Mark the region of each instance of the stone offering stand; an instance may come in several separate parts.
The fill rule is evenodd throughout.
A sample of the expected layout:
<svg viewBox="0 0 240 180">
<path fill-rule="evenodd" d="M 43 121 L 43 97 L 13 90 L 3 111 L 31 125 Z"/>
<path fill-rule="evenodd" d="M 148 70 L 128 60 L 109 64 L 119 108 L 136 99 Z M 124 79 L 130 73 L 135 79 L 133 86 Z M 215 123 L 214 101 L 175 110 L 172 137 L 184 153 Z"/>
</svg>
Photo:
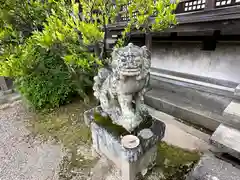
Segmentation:
<svg viewBox="0 0 240 180">
<path fill-rule="evenodd" d="M 160 140 L 164 137 L 165 128 L 165 124 L 163 122 L 154 119 L 150 116 L 145 117 L 145 120 L 136 128 L 132 134 L 128 133 L 125 129 L 117 125 L 111 123 L 110 119 L 102 110 L 100 106 L 85 112 L 84 116 L 85 122 L 91 129 L 93 146 L 94 150 L 100 155 L 102 155 L 106 157 L 114 163 L 116 167 L 120 169 L 122 177 L 122 180 L 135 180 L 137 177 L 146 175 L 146 173 L 154 167 L 156 161 L 157 155 L 157 145 Z"/>
</svg>

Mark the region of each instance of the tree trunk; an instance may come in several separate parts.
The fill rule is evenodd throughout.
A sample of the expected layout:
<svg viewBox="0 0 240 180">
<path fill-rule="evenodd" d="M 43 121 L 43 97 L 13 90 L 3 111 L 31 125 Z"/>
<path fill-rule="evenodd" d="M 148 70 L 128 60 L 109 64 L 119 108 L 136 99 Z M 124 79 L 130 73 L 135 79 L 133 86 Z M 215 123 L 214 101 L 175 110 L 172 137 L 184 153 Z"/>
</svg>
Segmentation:
<svg viewBox="0 0 240 180">
<path fill-rule="evenodd" d="M 107 56 L 106 52 L 107 40 L 107 30 L 105 22 L 104 25 L 104 33 L 103 46 L 103 56 L 102 54 L 103 59 L 106 59 L 106 54 Z"/>
<path fill-rule="evenodd" d="M 149 51 L 153 50 L 152 49 L 152 34 L 150 32 L 146 32 L 145 35 L 145 44 Z"/>
</svg>

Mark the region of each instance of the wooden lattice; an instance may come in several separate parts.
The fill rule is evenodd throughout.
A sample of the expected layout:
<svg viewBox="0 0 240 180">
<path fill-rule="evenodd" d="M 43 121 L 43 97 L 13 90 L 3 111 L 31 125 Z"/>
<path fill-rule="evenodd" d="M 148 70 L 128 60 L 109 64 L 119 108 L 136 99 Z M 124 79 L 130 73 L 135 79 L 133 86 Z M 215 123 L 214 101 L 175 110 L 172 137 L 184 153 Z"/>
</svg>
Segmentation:
<svg viewBox="0 0 240 180">
<path fill-rule="evenodd" d="M 123 21 L 129 21 L 131 19 L 126 15 L 122 15 L 121 17 Z"/>
<path fill-rule="evenodd" d="M 184 2 L 184 12 L 195 11 L 201 10 L 205 8 L 206 4 L 206 0 L 196 0 L 192 1 Z"/>
<path fill-rule="evenodd" d="M 138 13 L 139 12 L 133 12 L 132 16 L 133 14 L 133 18 L 136 18 Z"/>
<path fill-rule="evenodd" d="M 216 7 L 228 6 L 232 4 L 232 0 L 216 0 Z"/>
</svg>

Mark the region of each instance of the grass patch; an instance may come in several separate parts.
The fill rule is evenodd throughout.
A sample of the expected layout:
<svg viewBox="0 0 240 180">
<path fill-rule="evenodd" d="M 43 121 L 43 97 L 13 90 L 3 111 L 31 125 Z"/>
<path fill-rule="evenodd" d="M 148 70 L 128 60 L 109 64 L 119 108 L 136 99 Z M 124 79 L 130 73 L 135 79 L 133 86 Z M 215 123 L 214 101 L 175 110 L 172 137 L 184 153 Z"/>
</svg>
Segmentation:
<svg viewBox="0 0 240 180">
<path fill-rule="evenodd" d="M 28 126 L 31 131 L 33 136 L 40 136 L 44 140 L 54 139 L 55 141 L 60 142 L 67 148 L 71 148 L 75 146 L 90 144 L 91 142 L 91 137 L 89 128 L 85 125 L 83 117 L 83 112 L 93 107 L 97 103 L 95 102 L 88 104 L 78 101 L 61 107 L 50 112 L 44 111 L 46 112 L 40 112 L 35 114 L 29 122 L 29 126 Z"/>
</svg>

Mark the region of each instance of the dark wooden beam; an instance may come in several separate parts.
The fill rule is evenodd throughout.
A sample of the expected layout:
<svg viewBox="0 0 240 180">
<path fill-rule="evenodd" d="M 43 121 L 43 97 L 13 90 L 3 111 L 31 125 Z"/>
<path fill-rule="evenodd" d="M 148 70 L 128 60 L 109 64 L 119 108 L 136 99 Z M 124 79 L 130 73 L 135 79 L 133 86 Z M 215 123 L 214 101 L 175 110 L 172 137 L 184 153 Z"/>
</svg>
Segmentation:
<svg viewBox="0 0 240 180">
<path fill-rule="evenodd" d="M 210 10 L 206 10 L 195 12 L 181 14 L 177 14 L 177 22 L 180 24 L 190 23 L 205 22 L 214 21 L 225 20 L 240 19 L 240 6 L 230 6 L 232 7 L 227 7 L 214 9 Z"/>
<path fill-rule="evenodd" d="M 170 37 L 165 37 L 153 36 L 153 45 L 156 42 L 161 42 L 159 41 L 166 42 L 170 41 L 175 42 L 179 42 L 177 41 L 183 42 L 181 41 L 191 42 L 200 41 L 198 42 L 204 41 L 209 39 L 213 39 L 217 41 L 226 41 L 239 42 L 240 40 L 240 36 L 236 35 L 225 35 L 215 34 L 214 32 L 213 36 L 207 35 L 209 36 L 178 36 L 174 38 Z"/>
<path fill-rule="evenodd" d="M 198 23 L 180 24 L 179 25 L 172 28 L 167 29 L 163 32 L 155 32 L 151 34 L 155 36 L 155 34 L 162 37 L 163 36 L 170 36 L 170 33 L 175 32 L 181 32 L 186 33 L 191 32 L 189 33 L 194 34 L 194 32 L 213 32 L 216 30 L 224 31 L 222 30 L 233 32 L 231 33 L 235 32 L 235 34 L 240 34 L 240 19 L 236 20 L 227 21 L 227 20 L 222 21 L 204 22 Z M 121 30 L 119 29 L 116 30 L 110 29 L 110 32 L 108 33 L 110 37 L 114 34 L 119 35 L 121 34 Z M 130 33 L 132 34 L 136 34 L 138 35 L 142 33 L 137 31 L 135 32 Z M 161 33 L 164 33 L 164 35 L 161 35 Z"/>
<path fill-rule="evenodd" d="M 207 22 L 195 23 L 183 24 L 179 24 L 179 25 L 172 28 L 166 29 L 165 32 L 205 32 L 203 31 L 207 32 L 216 30 L 220 30 L 226 28 L 228 28 L 228 21 L 215 21 L 213 22 Z"/>
<path fill-rule="evenodd" d="M 233 6 L 221 8 L 213 9 L 207 9 L 200 11 L 186 13 L 178 14 L 176 15 L 177 19 L 178 25 L 194 23 L 200 23 L 216 21 L 222 21 L 226 20 L 227 21 L 231 20 L 240 19 L 240 7 L 239 5 L 237 6 Z M 123 21 L 116 24 L 107 25 L 110 30 L 122 30 L 126 25 L 128 23 Z M 208 3 L 209 8 L 212 8 L 213 4 L 209 4 Z M 211 3 L 213 2 L 209 0 L 209 3 Z M 154 21 L 154 18 L 152 18 L 152 21 Z"/>
<path fill-rule="evenodd" d="M 211 36 L 212 35 L 204 36 L 177 36 L 173 38 L 174 37 L 162 37 L 156 36 L 152 34 L 152 47 L 153 47 L 159 44 L 163 44 L 164 42 L 164 45 L 169 44 L 181 42 L 182 43 L 199 43 L 199 44 L 203 43 L 203 49 L 207 50 L 207 47 L 211 45 L 213 45 L 211 47 L 217 46 L 217 44 L 222 42 L 226 43 L 235 43 L 239 45 L 240 43 L 240 36 L 234 35 L 220 35 L 218 31 Z M 143 46 L 145 43 L 145 37 L 132 37 L 129 42 L 131 42 L 139 46 Z"/>
<path fill-rule="evenodd" d="M 150 33 L 146 33 L 145 36 L 145 44 L 149 51 L 150 50 L 151 52 L 152 48 L 152 34 Z"/>
<path fill-rule="evenodd" d="M 220 32 L 221 31 L 218 30 L 214 31 L 212 36 L 205 36 L 202 43 L 202 50 L 206 50 L 209 51 L 209 50 L 211 51 L 216 49 L 217 41 L 218 38 L 220 38 Z"/>
</svg>

